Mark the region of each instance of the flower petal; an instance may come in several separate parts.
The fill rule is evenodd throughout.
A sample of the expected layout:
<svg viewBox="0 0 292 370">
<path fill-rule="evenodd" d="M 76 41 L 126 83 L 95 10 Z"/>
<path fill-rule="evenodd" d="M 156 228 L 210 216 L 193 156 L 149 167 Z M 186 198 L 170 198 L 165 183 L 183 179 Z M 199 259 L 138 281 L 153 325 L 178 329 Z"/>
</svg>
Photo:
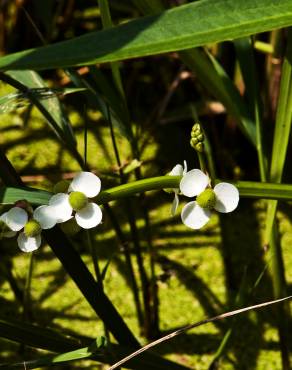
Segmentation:
<svg viewBox="0 0 292 370">
<path fill-rule="evenodd" d="M 69 196 L 68 194 L 60 193 L 58 193 L 50 198 L 49 205 L 50 206 L 52 207 L 56 217 L 56 222 L 59 223 L 64 222 L 68 220 L 72 217 L 72 208 L 68 201 Z"/>
<path fill-rule="evenodd" d="M 184 207 L 183 207 L 181 215 L 182 221 L 185 225 L 193 229 L 199 229 L 205 225 L 209 220 L 211 215 L 211 213 L 209 210 L 201 208 L 195 201 L 187 203 Z"/>
<path fill-rule="evenodd" d="M 2 222 L 6 223 L 7 212 L 3 213 L 0 217 L 0 221 L 4 221 Z"/>
<path fill-rule="evenodd" d="M 27 222 L 28 218 L 28 216 L 27 212 L 23 209 L 19 207 L 13 207 L 7 212 L 6 217 L 6 221 L 5 221 L 8 227 L 13 231 L 20 231 L 24 226 Z"/>
<path fill-rule="evenodd" d="M 233 185 L 228 183 L 223 182 L 218 184 L 214 187 L 214 191 L 216 195 L 216 203 L 214 208 L 219 212 L 226 213 L 231 212 L 237 207 L 239 200 L 239 192 L 237 188 Z"/>
<path fill-rule="evenodd" d="M 173 167 L 173 168 L 169 173 L 168 175 L 171 176 L 182 176 L 183 174 L 183 168 L 181 164 L 177 164 L 177 165 Z"/>
<path fill-rule="evenodd" d="M 204 191 L 207 186 L 209 182 L 209 177 L 202 172 L 201 170 L 197 169 L 193 169 L 185 174 L 181 180 L 180 183 L 180 190 L 182 194 L 188 197 L 192 197 L 197 195 Z"/>
<path fill-rule="evenodd" d="M 15 236 L 16 234 L 16 232 L 14 231 L 10 231 L 5 228 L 7 227 L 4 227 L 3 230 L 0 230 L 0 238 L 7 237 L 5 238 L 10 238 Z M 6 225 L 6 220 L 7 212 L 3 213 L 0 217 L 0 221 L 4 222 Z"/>
<path fill-rule="evenodd" d="M 49 206 L 43 205 L 36 208 L 33 213 L 33 218 L 37 221 L 38 221 L 42 229 L 49 229 L 55 226 L 57 222 L 57 216 L 55 210 L 53 206 Z"/>
<path fill-rule="evenodd" d="M 77 224 L 83 228 L 87 229 L 92 228 L 96 226 L 101 222 L 102 218 L 102 212 L 99 206 L 94 203 L 88 203 L 86 207 L 85 207 L 79 211 L 77 211 L 75 216 Z"/>
<path fill-rule="evenodd" d="M 38 235 L 34 237 L 28 237 L 24 234 L 26 233 L 20 233 L 17 239 L 17 242 L 20 249 L 24 252 L 31 252 L 39 248 L 39 247 L 41 243 L 41 237 L 42 236 Z"/>
<path fill-rule="evenodd" d="M 91 198 L 96 196 L 99 194 L 101 186 L 101 182 L 99 178 L 94 174 L 90 172 L 80 172 L 74 177 L 69 187 L 69 191 L 79 191 L 83 193 L 88 197 Z"/>
<path fill-rule="evenodd" d="M 174 216 L 178 207 L 179 203 L 179 198 L 177 192 L 175 192 L 174 199 L 172 204 L 171 211 L 172 216 Z"/>
</svg>

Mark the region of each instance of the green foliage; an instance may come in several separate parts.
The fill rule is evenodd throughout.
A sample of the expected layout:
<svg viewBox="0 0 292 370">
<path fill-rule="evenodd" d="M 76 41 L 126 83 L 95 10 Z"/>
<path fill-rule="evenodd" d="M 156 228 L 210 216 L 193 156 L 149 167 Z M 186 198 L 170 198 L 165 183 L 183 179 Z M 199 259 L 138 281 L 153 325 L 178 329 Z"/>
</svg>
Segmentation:
<svg viewBox="0 0 292 370">
<path fill-rule="evenodd" d="M 168 52 L 186 49 L 211 43 L 228 40 L 291 25 L 292 21 L 292 6 L 290 0 L 284 0 L 276 3 L 272 0 L 242 0 L 235 2 L 231 0 L 220 1 L 214 0 L 203 0 L 171 9 L 156 15 L 134 20 L 126 24 L 102 31 L 92 33 L 57 44 L 21 52 L 1 58 L 0 65 L 0 70 L 15 69 L 32 69 L 36 70 L 85 65 L 110 62 L 126 59 Z"/>
<path fill-rule="evenodd" d="M 291 225 L 287 225 L 291 210 L 292 188 L 288 157 L 291 151 L 289 143 L 292 114 L 291 63 L 291 29 L 275 30 L 292 25 L 292 5 L 290 0 L 201 0 L 175 6 L 175 2 L 136 0 L 129 2 L 98 0 L 95 4 L 63 2 L 54 5 L 46 0 L 42 9 L 37 1 L 22 5 L 6 2 L 3 6 L 1 53 L 6 55 L 0 58 L 1 97 L 0 200 L 2 214 L 19 201 L 25 200 L 34 206 L 47 205 L 54 192 L 67 192 L 68 183 L 77 171 L 94 171 L 101 178 L 102 190 L 93 201 L 102 206 L 103 223 L 93 230 L 81 230 L 73 216 L 68 222 L 47 230 L 40 230 L 40 225 L 30 219 L 23 230 L 30 237 L 42 231 L 42 241 L 48 244 L 27 258 L 17 248 L 17 237 L 1 239 L 0 283 L 4 288 L 1 294 L 1 338 L 16 343 L 0 368 L 11 369 L 53 367 L 100 366 L 96 362 L 112 364 L 141 347 L 141 343 L 152 340 L 181 325 L 252 303 L 286 295 L 286 273 L 290 282 L 291 259 L 288 248 L 291 237 Z M 135 369 L 157 369 L 218 368 L 222 360 L 222 368 L 259 369 L 263 342 L 277 330 L 281 339 L 272 345 L 280 349 L 283 370 L 290 369 L 287 330 L 290 316 L 286 306 L 278 306 L 276 320 L 268 310 L 265 316 L 251 315 L 216 324 L 208 329 L 198 329 L 193 338 L 183 334 L 173 345 L 156 348 L 160 355 L 147 351 L 125 365 Z M 209 174 L 211 187 L 221 181 L 236 184 L 241 198 L 238 209 L 230 215 L 214 216 L 204 230 L 193 232 L 181 225 L 179 214 L 170 219 L 171 200 L 175 198 L 172 209 L 177 208 L 182 168 L 179 176 L 163 176 L 177 163 L 183 164 L 187 160 L 189 170 L 198 167 Z M 76 211 L 88 203 L 85 194 L 76 191 L 69 196 Z M 195 199 L 202 207 L 213 208 L 215 198 L 207 190 Z M 8 304 L 17 320 L 6 314 Z M 263 240 L 271 253 L 262 253 Z M 65 312 L 64 317 L 55 319 L 58 312 Z M 66 308 L 77 317 L 67 317 Z M 280 357 L 277 353 L 276 368 L 280 367 Z M 267 211 L 262 200 L 268 200 Z"/>
</svg>

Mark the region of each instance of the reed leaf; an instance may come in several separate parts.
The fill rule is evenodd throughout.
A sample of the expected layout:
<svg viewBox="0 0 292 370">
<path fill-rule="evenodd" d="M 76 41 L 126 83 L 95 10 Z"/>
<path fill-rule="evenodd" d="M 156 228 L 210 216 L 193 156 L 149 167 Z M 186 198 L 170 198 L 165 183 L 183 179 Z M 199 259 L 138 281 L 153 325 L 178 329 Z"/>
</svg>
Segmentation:
<svg viewBox="0 0 292 370">
<path fill-rule="evenodd" d="M 51 45 L 23 51 L 0 58 L 0 70 L 17 69 L 31 69 L 35 70 L 68 67 L 110 62 L 156 54 L 187 49 L 199 46 L 237 38 L 282 27 L 286 27 L 292 24 L 292 4 L 290 0 L 282 0 L 277 2 L 270 0 L 229 0 L 223 1 L 213 0 L 203 0 L 180 6 L 154 15 L 134 20 L 110 29 L 89 33 L 85 35 Z"/>
</svg>

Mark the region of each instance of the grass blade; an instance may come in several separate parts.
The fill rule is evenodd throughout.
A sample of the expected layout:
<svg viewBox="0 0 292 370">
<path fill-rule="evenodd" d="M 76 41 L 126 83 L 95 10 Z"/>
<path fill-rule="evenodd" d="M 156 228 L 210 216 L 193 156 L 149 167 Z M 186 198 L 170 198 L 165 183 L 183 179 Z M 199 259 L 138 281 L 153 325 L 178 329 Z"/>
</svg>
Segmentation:
<svg viewBox="0 0 292 370">
<path fill-rule="evenodd" d="M 17 69 L 31 69 L 35 70 L 68 67 L 109 62 L 174 51 L 182 50 L 208 44 L 237 38 L 282 27 L 286 27 L 292 24 L 292 4 L 290 0 L 282 0 L 278 2 L 271 0 L 227 0 L 223 1 L 213 0 L 203 0 L 180 6 L 153 16 L 144 17 L 110 29 L 91 33 L 62 42 L 56 44 L 28 50 L 6 56 L 0 59 L 0 70 Z"/>
</svg>

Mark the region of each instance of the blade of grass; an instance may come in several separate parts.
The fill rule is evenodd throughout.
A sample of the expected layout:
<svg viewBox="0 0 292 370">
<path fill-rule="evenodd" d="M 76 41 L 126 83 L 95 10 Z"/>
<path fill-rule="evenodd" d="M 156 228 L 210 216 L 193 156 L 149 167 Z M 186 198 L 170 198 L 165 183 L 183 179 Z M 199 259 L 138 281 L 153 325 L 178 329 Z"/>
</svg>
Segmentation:
<svg viewBox="0 0 292 370">
<path fill-rule="evenodd" d="M 262 104 L 262 100 L 260 94 L 260 90 L 259 86 L 258 75 L 256 69 L 254 54 L 252 44 L 251 38 L 242 38 L 235 41 L 234 43 L 241 71 L 245 86 L 245 93 L 247 97 L 248 104 L 252 109 L 253 115 L 253 119 L 256 125 L 256 146 L 258 157 L 260 172 L 260 176 L 262 181 L 267 181 L 267 157 L 264 151 L 263 143 L 263 139 Z"/>
<path fill-rule="evenodd" d="M 275 182 L 281 182 L 287 151 L 291 128 L 292 118 L 292 62 L 291 58 L 292 52 L 292 32 L 290 28 L 289 34 L 287 50 L 283 65 L 278 104 L 274 136 L 270 173 L 269 180 Z M 265 241 L 268 245 L 272 228 L 274 223 L 277 207 L 277 201 L 273 201 L 268 204 L 268 214 L 266 226 Z"/>
<path fill-rule="evenodd" d="M 60 68 L 109 62 L 187 49 L 208 44 L 232 39 L 291 25 L 292 21 L 292 4 L 290 0 L 282 0 L 278 2 L 271 0 L 227 0 L 223 1 L 213 0 L 202 0 L 176 7 L 153 16 L 140 18 L 110 29 L 91 33 L 52 45 L 24 51 L 0 58 L 0 70 L 15 69 L 30 69 L 37 70 L 41 69 Z"/>
</svg>

